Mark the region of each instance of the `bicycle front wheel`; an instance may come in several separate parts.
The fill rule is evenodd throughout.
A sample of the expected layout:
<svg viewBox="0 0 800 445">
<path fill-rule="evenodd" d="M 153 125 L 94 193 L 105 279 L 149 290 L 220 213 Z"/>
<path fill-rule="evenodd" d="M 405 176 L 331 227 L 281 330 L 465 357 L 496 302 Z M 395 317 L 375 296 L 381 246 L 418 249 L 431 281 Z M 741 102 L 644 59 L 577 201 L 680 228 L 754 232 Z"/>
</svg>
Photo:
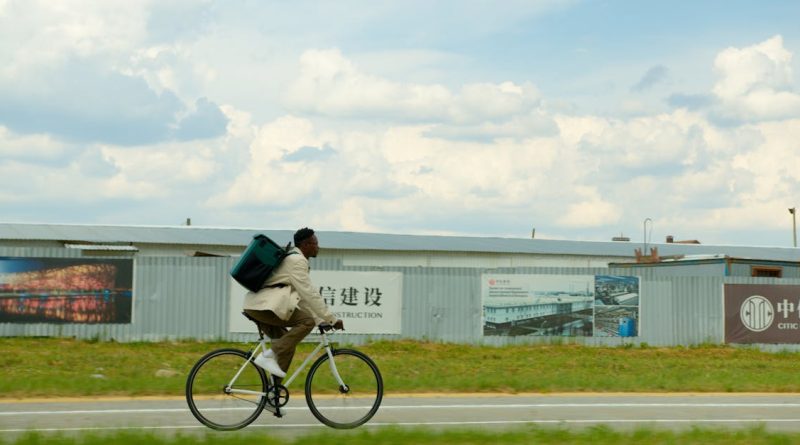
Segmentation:
<svg viewBox="0 0 800 445">
<path fill-rule="evenodd" d="M 333 428 L 344 429 L 354 428 L 363 424 L 372 418 L 379 408 L 383 394 L 383 383 L 381 375 L 375 363 L 367 356 L 359 351 L 343 349 L 333 351 L 334 361 L 326 354 L 320 357 L 310 368 L 305 384 L 306 401 L 312 413 L 319 421 Z"/>
<path fill-rule="evenodd" d="M 204 425 L 217 430 L 235 430 L 247 426 L 259 416 L 267 402 L 267 398 L 262 395 L 267 392 L 268 381 L 264 372 L 250 361 L 248 353 L 235 349 L 221 349 L 209 353 L 200 359 L 191 370 L 186 382 L 186 399 L 192 414 Z M 239 376 L 234 378 L 241 369 Z"/>
</svg>

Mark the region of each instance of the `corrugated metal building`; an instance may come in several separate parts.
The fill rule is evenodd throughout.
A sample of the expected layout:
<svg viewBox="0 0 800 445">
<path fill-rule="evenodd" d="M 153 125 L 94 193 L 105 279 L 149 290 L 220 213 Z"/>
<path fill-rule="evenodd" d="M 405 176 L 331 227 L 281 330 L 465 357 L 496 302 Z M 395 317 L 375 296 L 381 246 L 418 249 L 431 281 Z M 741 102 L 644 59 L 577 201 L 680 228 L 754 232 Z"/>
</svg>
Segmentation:
<svg viewBox="0 0 800 445">
<path fill-rule="evenodd" d="M 169 338 L 228 339 L 251 339 L 253 335 L 231 331 L 238 308 L 230 302 L 233 298 L 228 271 L 254 233 L 264 233 L 279 243 L 289 243 L 293 230 L 230 229 L 189 226 L 162 227 L 32 224 L 0 224 L 0 257 L 47 258 L 131 258 L 134 264 L 132 321 L 128 324 L 20 323 L 0 323 L 0 336 L 27 336 L 38 335 L 113 338 L 120 341 L 157 340 Z M 400 333 L 383 335 L 392 338 L 423 338 L 446 341 L 496 344 L 553 341 L 553 336 L 490 337 L 483 334 L 482 280 L 488 275 L 555 275 L 567 277 L 593 275 L 630 275 L 636 244 L 627 242 L 591 242 L 527 239 L 400 235 L 318 231 L 322 252 L 311 262 L 313 270 L 349 272 L 393 272 L 403 275 Z M 662 345 L 723 341 L 720 290 L 724 282 L 795 283 L 795 272 L 782 278 L 746 278 L 741 275 L 681 273 L 667 276 L 638 267 L 634 275 L 641 275 L 641 331 L 637 337 L 558 337 L 559 341 L 572 341 L 589 344 L 615 344 L 637 342 Z M 791 265 L 798 260 L 798 249 L 665 243 L 649 244 L 665 256 L 702 255 L 758 259 Z M 381 335 L 349 335 L 348 341 L 358 342 Z"/>
<path fill-rule="evenodd" d="M 689 255 L 676 258 L 669 258 L 650 263 L 610 263 L 609 267 L 617 269 L 627 270 L 636 275 L 646 275 L 650 277 L 680 277 L 695 276 L 718 277 L 759 277 L 800 279 L 800 263 L 793 261 L 766 259 L 762 257 L 740 258 L 724 255 Z"/>
<path fill-rule="evenodd" d="M 491 267 L 606 267 L 609 262 L 631 261 L 634 257 L 634 249 L 642 247 L 639 243 L 478 237 L 431 236 L 319 231 L 318 235 L 324 256 L 339 256 L 348 263 L 366 262 L 371 265 L 374 258 L 379 257 L 384 265 L 410 266 Z M 93 254 L 102 251 L 129 251 L 141 256 L 239 255 L 255 233 L 263 233 L 281 244 L 291 242 L 292 230 L 266 230 L 258 228 L 219 228 L 192 226 L 131 226 L 0 223 L 0 248 L 44 248 L 67 249 Z M 800 261 L 800 251 L 795 248 L 732 246 L 672 243 L 649 243 L 648 247 L 656 247 L 661 256 L 723 255 L 736 258 L 752 258 L 781 261 Z"/>
</svg>

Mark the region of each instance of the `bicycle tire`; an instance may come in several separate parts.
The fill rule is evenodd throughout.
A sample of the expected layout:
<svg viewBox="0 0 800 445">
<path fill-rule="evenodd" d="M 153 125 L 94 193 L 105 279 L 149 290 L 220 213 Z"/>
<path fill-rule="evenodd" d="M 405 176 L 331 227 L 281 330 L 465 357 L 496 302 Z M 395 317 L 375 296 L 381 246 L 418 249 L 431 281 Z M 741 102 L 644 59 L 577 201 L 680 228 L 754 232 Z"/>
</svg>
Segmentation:
<svg viewBox="0 0 800 445">
<path fill-rule="evenodd" d="M 322 423 L 335 429 L 350 429 L 362 425 L 371 419 L 379 409 L 383 395 L 383 380 L 377 365 L 366 355 L 356 350 L 344 349 L 332 350 L 335 365 L 342 379 L 350 391 L 343 391 L 336 380 L 330 367 L 322 368 L 325 363 L 329 364 L 329 356 L 326 354 L 317 359 L 308 372 L 305 383 L 306 402 L 313 415 Z"/>
<path fill-rule="evenodd" d="M 268 380 L 264 371 L 249 360 L 250 354 L 237 349 L 226 348 L 210 352 L 201 358 L 194 366 L 187 377 L 186 390 L 186 399 L 191 412 L 198 421 L 212 429 L 226 431 L 241 429 L 256 420 L 264 409 L 267 402 L 267 397 L 253 395 L 242 395 L 227 393 L 225 389 L 230 381 L 247 360 L 247 365 L 238 378 L 234 387 L 267 393 Z"/>
</svg>

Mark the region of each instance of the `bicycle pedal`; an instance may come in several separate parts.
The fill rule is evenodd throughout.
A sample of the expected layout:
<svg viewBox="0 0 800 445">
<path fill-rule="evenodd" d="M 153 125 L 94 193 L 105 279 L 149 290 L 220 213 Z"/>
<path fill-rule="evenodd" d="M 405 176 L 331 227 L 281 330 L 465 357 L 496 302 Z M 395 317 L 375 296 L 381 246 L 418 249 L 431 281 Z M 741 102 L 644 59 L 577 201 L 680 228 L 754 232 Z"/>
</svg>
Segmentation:
<svg viewBox="0 0 800 445">
<path fill-rule="evenodd" d="M 281 385 L 271 386 L 268 390 L 267 402 L 270 406 L 279 408 L 284 406 L 288 403 L 289 399 L 289 392 L 287 388 Z"/>
</svg>

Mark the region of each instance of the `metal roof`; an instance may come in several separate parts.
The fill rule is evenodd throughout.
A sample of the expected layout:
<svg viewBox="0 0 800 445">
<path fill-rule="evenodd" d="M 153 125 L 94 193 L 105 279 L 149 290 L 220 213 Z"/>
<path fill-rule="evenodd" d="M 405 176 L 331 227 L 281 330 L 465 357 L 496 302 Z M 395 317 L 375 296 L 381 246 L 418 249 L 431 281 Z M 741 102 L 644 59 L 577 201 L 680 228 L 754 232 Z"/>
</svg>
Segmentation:
<svg viewBox="0 0 800 445">
<path fill-rule="evenodd" d="M 317 231 L 322 248 L 343 250 L 420 251 L 437 251 L 568 255 L 634 257 L 634 249 L 643 247 L 640 243 L 611 241 L 607 242 L 518 238 L 414 235 L 325 231 Z M 279 244 L 285 244 L 291 241 L 294 230 L 272 230 L 253 228 L 233 228 L 190 226 L 124 226 L 102 225 L 0 223 L 0 240 L 34 240 L 57 241 L 68 243 L 106 243 L 167 244 L 202 246 L 246 246 L 254 234 L 263 233 Z M 666 243 L 648 243 L 648 247 L 657 247 L 660 256 L 687 255 L 724 255 L 732 257 L 788 261 L 800 261 L 800 252 L 797 248 Z"/>
<path fill-rule="evenodd" d="M 132 245 L 101 244 L 77 244 L 65 243 L 64 246 L 65 248 L 72 249 L 92 251 L 108 251 L 135 252 L 139 249 Z"/>
</svg>

